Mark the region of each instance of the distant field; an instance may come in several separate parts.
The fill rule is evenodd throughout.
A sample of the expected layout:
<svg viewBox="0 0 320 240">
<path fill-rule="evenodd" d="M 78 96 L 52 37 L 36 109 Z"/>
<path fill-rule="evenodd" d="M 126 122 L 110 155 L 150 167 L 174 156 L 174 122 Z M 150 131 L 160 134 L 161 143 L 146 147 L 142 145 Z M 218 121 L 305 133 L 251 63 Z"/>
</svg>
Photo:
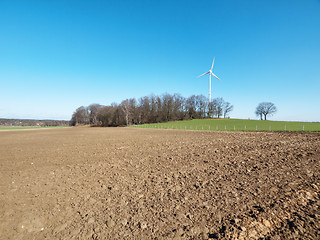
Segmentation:
<svg viewBox="0 0 320 240">
<path fill-rule="evenodd" d="M 46 127 L 30 126 L 0 126 L 0 131 L 3 130 L 9 130 L 24 129 L 36 129 L 51 128 L 66 128 L 63 126 L 54 126 Z"/>
<path fill-rule="evenodd" d="M 199 130 L 222 131 L 283 131 L 298 132 L 302 131 L 309 132 L 320 132 L 320 122 L 301 122 L 279 121 L 273 121 L 253 120 L 231 119 L 198 119 L 194 120 L 190 120 L 169 122 L 164 123 L 148 124 L 133 126 L 140 128 L 149 128 L 172 129 Z"/>
</svg>

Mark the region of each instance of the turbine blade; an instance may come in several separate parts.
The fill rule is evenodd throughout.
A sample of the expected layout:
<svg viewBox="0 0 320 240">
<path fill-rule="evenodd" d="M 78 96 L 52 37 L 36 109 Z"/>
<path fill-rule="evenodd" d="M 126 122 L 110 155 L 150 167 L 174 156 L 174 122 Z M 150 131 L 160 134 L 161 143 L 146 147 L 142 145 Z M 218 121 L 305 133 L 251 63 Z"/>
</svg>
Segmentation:
<svg viewBox="0 0 320 240">
<path fill-rule="evenodd" d="M 214 63 L 215 58 L 213 58 L 212 66 L 211 67 L 211 71 L 213 69 Z"/>
<path fill-rule="evenodd" d="M 222 80 L 218 78 L 215 74 L 211 73 L 214 77 L 221 81 Z"/>
<path fill-rule="evenodd" d="M 205 73 L 197 77 L 199 77 L 203 76 L 210 73 L 208 72 Z"/>
</svg>

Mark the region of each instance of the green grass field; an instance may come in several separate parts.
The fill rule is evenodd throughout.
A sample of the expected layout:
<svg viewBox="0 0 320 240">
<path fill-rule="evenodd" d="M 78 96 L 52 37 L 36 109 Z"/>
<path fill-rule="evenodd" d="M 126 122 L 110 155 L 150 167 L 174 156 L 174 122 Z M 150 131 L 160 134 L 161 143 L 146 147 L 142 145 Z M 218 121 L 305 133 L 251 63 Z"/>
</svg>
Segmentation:
<svg viewBox="0 0 320 240">
<path fill-rule="evenodd" d="M 35 129 L 50 128 L 66 128 L 63 126 L 51 126 L 47 127 L 31 126 L 0 126 L 0 131 L 3 130 L 9 130 L 24 129 Z"/>
<path fill-rule="evenodd" d="M 320 132 L 320 122 L 301 122 L 279 121 L 271 121 L 253 120 L 231 119 L 194 119 L 196 120 L 191 120 L 168 122 L 165 123 L 147 124 L 133 126 L 140 128 L 148 128 L 171 129 L 198 130 L 223 131 L 279 131 L 302 132 Z"/>
</svg>

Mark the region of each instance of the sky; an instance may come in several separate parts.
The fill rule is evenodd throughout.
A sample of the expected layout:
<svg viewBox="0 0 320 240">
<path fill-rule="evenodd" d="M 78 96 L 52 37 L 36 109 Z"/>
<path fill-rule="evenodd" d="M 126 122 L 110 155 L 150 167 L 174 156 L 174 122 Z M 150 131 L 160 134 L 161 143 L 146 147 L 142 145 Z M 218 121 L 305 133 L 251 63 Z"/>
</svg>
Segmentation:
<svg viewBox="0 0 320 240">
<path fill-rule="evenodd" d="M 178 1 L 164 0 L 159 1 L 145 0 L 100 0 L 83 1 L 39 0 L 0 0 L 0 118 L 49 119 L 69 120 L 76 108 L 96 103 L 108 105 L 114 102 L 118 103 L 127 98 L 138 98 L 152 94 L 179 93 L 185 97 L 202 94 L 208 97 L 209 81 L 208 76 L 196 77 L 209 70 L 214 56 L 215 60 L 213 71 L 221 80 L 212 79 L 212 98 L 221 97 L 235 106 L 230 118 L 256 119 L 255 109 L 260 102 L 273 102 L 279 110 L 270 120 L 303 121 L 320 121 L 320 0 L 185 0 Z"/>
</svg>

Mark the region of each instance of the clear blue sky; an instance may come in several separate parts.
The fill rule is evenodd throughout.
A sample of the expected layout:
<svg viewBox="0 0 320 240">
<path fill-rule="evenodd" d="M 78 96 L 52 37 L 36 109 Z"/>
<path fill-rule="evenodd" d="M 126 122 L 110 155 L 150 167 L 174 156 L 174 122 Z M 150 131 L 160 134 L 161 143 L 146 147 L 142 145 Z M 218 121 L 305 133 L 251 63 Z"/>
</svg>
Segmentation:
<svg viewBox="0 0 320 240">
<path fill-rule="evenodd" d="M 137 98 L 152 94 L 179 93 L 186 97 L 195 94 L 203 94 L 208 97 L 208 77 L 197 78 L 197 76 L 209 70 L 214 55 L 216 59 L 213 71 L 222 81 L 212 80 L 212 97 L 222 97 L 234 105 L 234 110 L 230 116 L 234 118 L 255 118 L 254 111 L 259 102 L 268 101 L 275 103 L 279 111 L 271 120 L 282 120 L 320 121 L 320 0 L 314 0 L 210 0 L 153 1 L 149 0 L 70 1 L 48 0 L 30 1 L 0 0 L 0 118 L 70 119 L 73 112 L 77 107 L 94 103 L 106 105 L 132 97 Z"/>
</svg>

